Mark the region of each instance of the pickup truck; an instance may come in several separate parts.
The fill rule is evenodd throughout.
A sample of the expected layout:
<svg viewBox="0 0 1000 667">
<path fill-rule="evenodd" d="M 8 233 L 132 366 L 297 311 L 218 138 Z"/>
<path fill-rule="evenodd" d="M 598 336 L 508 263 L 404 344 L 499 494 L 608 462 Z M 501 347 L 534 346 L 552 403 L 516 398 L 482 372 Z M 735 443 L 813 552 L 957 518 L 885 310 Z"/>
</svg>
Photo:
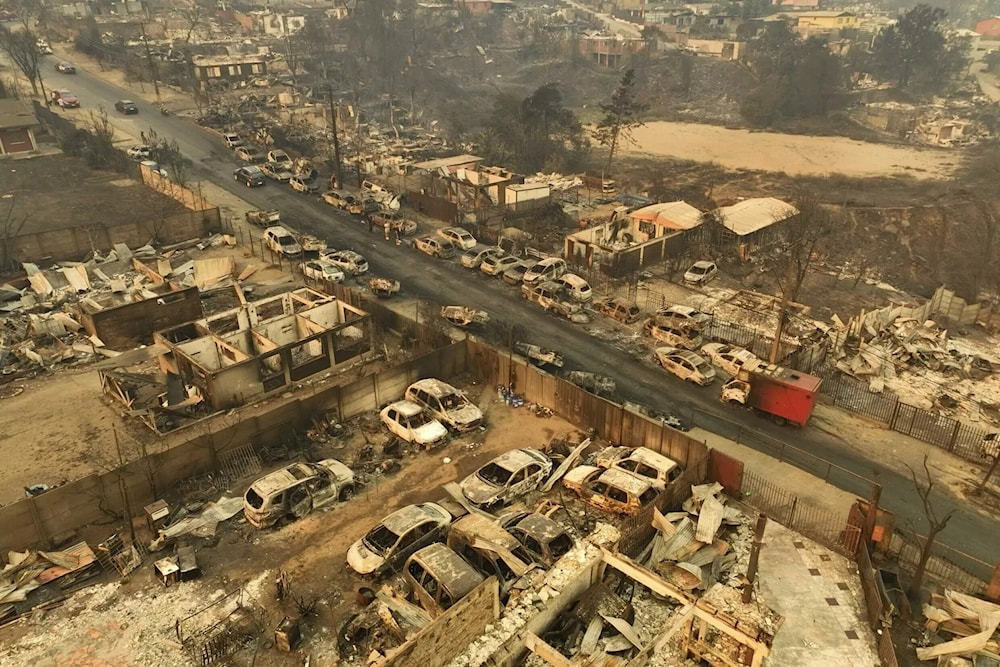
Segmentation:
<svg viewBox="0 0 1000 667">
<path fill-rule="evenodd" d="M 524 284 L 521 288 L 521 296 L 530 302 L 535 303 L 547 311 L 563 316 L 575 322 L 587 323 L 590 318 L 580 305 L 569 300 L 564 294 L 564 286 L 552 281 L 543 281 L 536 284 Z"/>
<path fill-rule="evenodd" d="M 274 225 L 280 222 L 280 213 L 278 209 L 260 210 L 249 210 L 245 213 L 245 217 L 248 223 L 262 227 L 266 227 Z"/>
</svg>

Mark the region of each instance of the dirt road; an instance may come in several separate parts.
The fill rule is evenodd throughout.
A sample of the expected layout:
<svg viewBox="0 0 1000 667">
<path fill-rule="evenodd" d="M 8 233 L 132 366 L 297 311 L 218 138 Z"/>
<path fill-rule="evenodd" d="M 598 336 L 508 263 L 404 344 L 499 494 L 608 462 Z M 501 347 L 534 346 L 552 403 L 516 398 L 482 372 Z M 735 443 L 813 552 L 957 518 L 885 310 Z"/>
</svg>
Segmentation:
<svg viewBox="0 0 1000 667">
<path fill-rule="evenodd" d="M 649 123 L 632 131 L 636 143 L 625 152 L 716 163 L 726 168 L 784 172 L 790 175 L 809 175 L 816 176 L 839 174 L 856 177 L 904 175 L 919 179 L 940 179 L 950 177 L 962 160 L 961 152 L 925 147 L 908 147 L 876 144 L 840 137 L 793 135 L 688 123 L 658 121 Z"/>
</svg>

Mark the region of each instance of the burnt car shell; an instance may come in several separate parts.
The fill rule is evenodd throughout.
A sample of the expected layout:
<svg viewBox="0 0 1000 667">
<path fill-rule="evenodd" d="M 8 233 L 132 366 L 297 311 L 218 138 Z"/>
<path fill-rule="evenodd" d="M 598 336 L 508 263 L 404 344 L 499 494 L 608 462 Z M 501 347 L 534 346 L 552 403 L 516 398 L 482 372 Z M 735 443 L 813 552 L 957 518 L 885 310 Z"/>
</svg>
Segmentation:
<svg viewBox="0 0 1000 667">
<path fill-rule="evenodd" d="M 444 544 L 435 543 L 424 547 L 411 555 L 403 568 L 405 580 L 419 604 L 435 619 L 483 582 L 485 578 L 457 554 Z"/>
</svg>

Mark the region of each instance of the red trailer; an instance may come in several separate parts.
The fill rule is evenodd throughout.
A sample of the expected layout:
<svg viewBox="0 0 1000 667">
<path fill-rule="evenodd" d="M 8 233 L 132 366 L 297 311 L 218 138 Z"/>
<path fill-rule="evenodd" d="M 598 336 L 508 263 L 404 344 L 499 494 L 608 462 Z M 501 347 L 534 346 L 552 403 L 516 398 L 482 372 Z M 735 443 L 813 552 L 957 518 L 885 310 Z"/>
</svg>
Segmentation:
<svg viewBox="0 0 1000 667">
<path fill-rule="evenodd" d="M 789 422 L 802 426 L 806 424 L 811 416 L 817 399 L 822 379 L 799 371 L 761 363 L 758 367 L 741 369 L 739 376 L 725 385 L 722 390 L 722 400 L 735 404 L 745 405 L 761 412 L 771 415 L 775 422 L 781 424 Z"/>
</svg>

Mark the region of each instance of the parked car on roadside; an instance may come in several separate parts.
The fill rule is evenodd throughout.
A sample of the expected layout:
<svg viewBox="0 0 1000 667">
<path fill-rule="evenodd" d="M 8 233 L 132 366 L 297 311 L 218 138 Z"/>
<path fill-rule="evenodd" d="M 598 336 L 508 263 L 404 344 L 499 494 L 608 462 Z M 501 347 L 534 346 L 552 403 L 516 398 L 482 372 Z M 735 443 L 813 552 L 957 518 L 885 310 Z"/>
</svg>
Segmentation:
<svg viewBox="0 0 1000 667">
<path fill-rule="evenodd" d="M 56 105 L 63 109 L 80 108 L 80 101 L 74 94 L 67 90 L 62 89 L 51 91 L 51 98 Z"/>
<path fill-rule="evenodd" d="M 706 284 L 715 278 L 718 273 L 718 267 L 714 262 L 708 261 L 697 261 L 683 274 L 683 281 L 688 284 L 695 285 L 702 285 Z"/>
<path fill-rule="evenodd" d="M 324 192 L 321 196 L 324 202 L 338 209 L 347 210 L 349 206 L 358 200 L 352 194 L 344 190 L 329 190 Z"/>
<path fill-rule="evenodd" d="M 119 100 L 115 102 L 115 110 L 124 115 L 132 115 L 140 113 L 138 106 L 134 101 L 128 100 Z"/>
<path fill-rule="evenodd" d="M 523 281 L 524 275 L 538 263 L 538 260 L 527 258 L 521 260 L 516 264 L 502 274 L 502 279 L 505 283 L 513 285 L 518 285 Z"/>
<path fill-rule="evenodd" d="M 552 461 L 540 451 L 528 448 L 510 450 L 499 455 L 463 480 L 460 485 L 463 494 L 470 503 L 483 508 L 494 508 L 508 504 L 513 500 L 537 488 L 546 480 L 552 469 Z"/>
<path fill-rule="evenodd" d="M 448 259 L 454 257 L 456 253 L 456 248 L 452 242 L 443 238 L 431 236 L 425 236 L 415 239 L 414 246 L 417 250 L 440 259 Z"/>
<path fill-rule="evenodd" d="M 346 274 L 356 276 L 366 273 L 369 268 L 368 262 L 363 256 L 356 252 L 351 250 L 329 250 L 321 252 L 321 258 L 326 260 L 336 265 Z"/>
<path fill-rule="evenodd" d="M 266 177 L 279 182 L 287 182 L 292 178 L 293 174 L 286 168 L 280 164 L 272 163 L 262 163 L 259 168 Z"/>
<path fill-rule="evenodd" d="M 516 257 L 512 255 L 493 255 L 484 258 L 479 268 L 484 274 L 492 276 L 502 276 L 503 273 L 517 265 L 520 260 Z"/>
<path fill-rule="evenodd" d="M 486 259 L 500 255 L 504 252 L 501 248 L 494 246 L 489 246 L 478 244 L 461 255 L 460 262 L 463 267 L 475 269 L 480 267 Z"/>
<path fill-rule="evenodd" d="M 268 248 L 277 253 L 288 256 L 298 256 L 302 254 L 302 249 L 296 237 L 287 229 L 279 225 L 275 225 L 265 229 L 263 236 L 266 244 Z"/>
<path fill-rule="evenodd" d="M 251 146 L 238 146 L 235 151 L 235 157 L 239 160 L 252 164 L 257 164 L 265 161 L 265 157 L 263 152 L 256 148 Z"/>
<path fill-rule="evenodd" d="M 222 133 L 223 141 L 226 146 L 231 149 L 235 149 L 243 146 L 245 142 L 243 140 L 237 133 Z"/>
<path fill-rule="evenodd" d="M 315 179 L 308 178 L 302 177 L 304 176 L 293 175 L 288 181 L 290 188 L 295 191 L 306 194 L 315 193 L 319 191 L 319 186 Z"/>
<path fill-rule="evenodd" d="M 449 227 L 437 231 L 437 235 L 451 242 L 457 248 L 464 251 L 471 249 L 477 245 L 477 241 L 473 235 L 464 229 L 457 227 Z"/>
<path fill-rule="evenodd" d="M 268 152 L 266 156 L 267 163 L 278 165 L 290 170 L 292 166 L 293 162 L 289 155 L 284 150 L 276 149 Z"/>
<path fill-rule="evenodd" d="M 650 480 L 640 478 L 621 470 L 582 465 L 570 470 L 563 479 L 564 487 L 574 492 L 583 502 L 610 513 L 617 514 L 632 515 L 653 501 L 659 493 Z"/>
<path fill-rule="evenodd" d="M 413 598 L 432 618 L 436 618 L 442 614 L 471 592 L 484 581 L 485 577 L 446 545 L 435 542 L 424 547 L 410 556 L 403 567 L 403 576 Z"/>
<path fill-rule="evenodd" d="M 553 281 L 557 279 L 567 272 L 567 265 L 564 259 L 554 257 L 549 257 L 539 261 L 523 274 L 523 282 L 526 284 L 532 284 L 543 281 Z"/>
<path fill-rule="evenodd" d="M 677 462 L 651 449 L 644 447 L 609 446 L 597 453 L 595 462 L 598 467 L 609 469 L 614 468 L 651 481 L 654 486 L 660 491 L 682 474 L 683 470 Z"/>
<path fill-rule="evenodd" d="M 427 413 L 421 405 L 407 400 L 401 400 L 391 403 L 380 411 L 380 418 L 391 433 L 405 441 L 422 446 L 426 449 L 445 442 L 449 433 L 442 424 Z"/>
<path fill-rule="evenodd" d="M 597 311 L 623 324 L 630 324 L 636 322 L 641 316 L 641 311 L 635 303 L 620 297 L 608 297 L 595 302 L 594 306 Z"/>
<path fill-rule="evenodd" d="M 701 346 L 701 352 L 710 362 L 730 375 L 735 377 L 744 366 L 754 366 L 761 363 L 760 359 L 750 351 L 734 345 L 719 343 L 709 343 Z"/>
<path fill-rule="evenodd" d="M 456 431 L 466 431 L 478 427 L 482 423 L 483 417 L 482 411 L 466 397 L 464 393 L 449 384 L 434 378 L 426 378 L 413 383 L 406 389 L 405 398 L 424 406 L 434 417 L 438 419 L 450 429 Z"/>
<path fill-rule="evenodd" d="M 645 334 L 666 345 L 691 350 L 698 350 L 704 343 L 703 338 L 693 329 L 683 327 L 678 320 L 657 316 L 649 316 L 642 327 Z"/>
<path fill-rule="evenodd" d="M 263 172 L 257 167 L 248 165 L 234 169 L 234 179 L 238 182 L 242 182 L 247 188 L 252 187 L 263 186 L 266 182 Z"/>
<path fill-rule="evenodd" d="M 593 297 L 593 292 L 591 287 L 587 281 L 578 275 L 571 273 L 563 273 L 556 281 L 564 287 L 565 294 L 571 299 L 575 301 L 585 303 L 591 301 Z"/>
<path fill-rule="evenodd" d="M 657 309 L 657 316 L 673 318 L 683 325 L 698 328 L 702 328 L 712 322 L 712 316 L 708 314 L 691 307 L 683 305 L 673 305 Z"/>
<path fill-rule="evenodd" d="M 654 351 L 654 361 L 665 370 L 685 381 L 704 386 L 710 385 L 714 381 L 716 374 L 714 368 L 702 357 L 693 352 L 672 347 L 660 347 Z"/>
<path fill-rule="evenodd" d="M 298 462 L 268 474 L 251 484 L 244 495 L 244 514 L 248 522 L 256 528 L 267 528 L 286 518 L 301 518 L 314 510 L 337 500 L 345 501 L 353 496 L 355 480 L 353 471 L 341 462 L 334 459 L 326 459 L 316 463 Z"/>
<path fill-rule="evenodd" d="M 384 211 L 380 210 L 370 215 L 375 226 L 380 229 L 384 229 L 385 224 L 389 223 L 390 229 L 397 230 L 401 236 L 410 236 L 416 233 L 418 226 L 416 221 L 402 217 L 399 213 L 392 211 Z"/>
<path fill-rule="evenodd" d="M 347 550 L 347 565 L 358 574 L 380 576 L 397 569 L 408 556 L 425 546 L 440 540 L 453 519 L 452 514 L 439 504 L 428 502 L 406 506 L 388 515 Z"/>
<path fill-rule="evenodd" d="M 299 266 L 300 270 L 305 277 L 317 281 L 331 283 L 339 283 L 344 281 L 345 275 L 342 269 L 334 263 L 321 258 L 301 263 Z"/>
</svg>

